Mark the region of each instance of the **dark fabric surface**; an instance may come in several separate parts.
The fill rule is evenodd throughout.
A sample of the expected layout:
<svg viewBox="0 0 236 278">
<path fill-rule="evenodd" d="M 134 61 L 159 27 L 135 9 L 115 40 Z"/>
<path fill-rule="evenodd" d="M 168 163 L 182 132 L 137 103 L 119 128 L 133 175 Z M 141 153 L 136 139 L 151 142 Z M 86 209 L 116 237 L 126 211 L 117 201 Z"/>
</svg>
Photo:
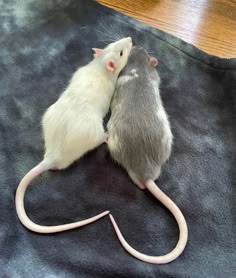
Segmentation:
<svg viewBox="0 0 236 278">
<path fill-rule="evenodd" d="M 76 0 L 72 1 L 25 1 L 1 0 L 0 6 L 0 170 L 0 277 L 96 277 L 236 277 L 236 186 L 235 182 L 236 142 L 236 59 L 220 59 L 206 54 L 176 38 L 101 6 L 91 1 Z M 55 235 L 41 235 L 30 232 L 21 225 L 16 216 L 14 198 L 16 188 L 23 175 L 43 158 L 43 145 L 40 121 L 43 113 L 60 95 L 74 71 L 92 59 L 91 47 L 103 47 L 105 40 L 116 37 L 111 34 L 131 35 L 136 45 L 142 46 L 159 59 L 159 68 L 161 79 L 161 92 L 164 104 L 169 115 L 175 140 L 172 155 L 157 183 L 177 204 L 185 215 L 189 229 L 189 242 L 183 254 L 175 261 L 167 265 L 153 265 L 142 262 L 132 257 L 124 251 L 116 237 L 108 217 L 104 218 L 89 226 Z M 102 145 L 65 171 L 46 173 L 33 182 L 26 195 L 25 205 L 29 216 L 39 224 L 52 225 L 81 220 L 108 209 L 112 212 L 128 242 L 140 251 L 152 255 L 160 255 L 169 252 L 176 244 L 178 237 L 177 224 L 168 211 L 146 191 L 142 192 L 130 181 L 126 173 L 111 161 L 106 145 Z"/>
</svg>

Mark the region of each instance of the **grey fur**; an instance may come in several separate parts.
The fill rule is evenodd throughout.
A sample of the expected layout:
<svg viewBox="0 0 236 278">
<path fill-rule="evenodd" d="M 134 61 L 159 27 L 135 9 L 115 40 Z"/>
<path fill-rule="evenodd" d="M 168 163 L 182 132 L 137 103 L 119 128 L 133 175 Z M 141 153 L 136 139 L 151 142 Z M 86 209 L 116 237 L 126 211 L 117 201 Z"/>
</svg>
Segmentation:
<svg viewBox="0 0 236 278">
<path fill-rule="evenodd" d="M 126 169 L 133 181 L 137 180 L 143 184 L 150 179 L 154 180 L 158 178 L 160 174 L 162 165 L 166 162 L 170 155 L 173 137 L 172 135 L 168 118 L 162 103 L 159 91 L 160 78 L 155 68 L 150 63 L 150 58 L 145 50 L 142 48 L 133 47 L 126 67 L 121 73 L 117 83 L 117 87 L 111 105 L 112 114 L 108 124 L 108 132 L 109 134 L 108 145 L 112 158 Z"/>
</svg>

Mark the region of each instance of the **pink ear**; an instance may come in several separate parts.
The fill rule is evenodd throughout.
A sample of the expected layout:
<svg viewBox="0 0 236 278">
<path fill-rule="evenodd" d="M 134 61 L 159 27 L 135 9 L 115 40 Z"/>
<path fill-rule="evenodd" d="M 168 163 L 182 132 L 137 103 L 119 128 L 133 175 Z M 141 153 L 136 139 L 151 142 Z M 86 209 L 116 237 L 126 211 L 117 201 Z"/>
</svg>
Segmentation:
<svg viewBox="0 0 236 278">
<path fill-rule="evenodd" d="M 156 67 L 158 64 L 158 60 L 154 57 L 150 57 L 150 64 L 154 67 Z"/>
<path fill-rule="evenodd" d="M 92 48 L 92 49 L 95 53 L 95 55 L 100 55 L 101 54 L 103 50 L 98 48 Z"/>
<path fill-rule="evenodd" d="M 116 66 L 115 61 L 113 60 L 108 60 L 106 63 L 106 67 L 108 70 L 113 72 L 114 70 L 115 72 Z"/>
</svg>

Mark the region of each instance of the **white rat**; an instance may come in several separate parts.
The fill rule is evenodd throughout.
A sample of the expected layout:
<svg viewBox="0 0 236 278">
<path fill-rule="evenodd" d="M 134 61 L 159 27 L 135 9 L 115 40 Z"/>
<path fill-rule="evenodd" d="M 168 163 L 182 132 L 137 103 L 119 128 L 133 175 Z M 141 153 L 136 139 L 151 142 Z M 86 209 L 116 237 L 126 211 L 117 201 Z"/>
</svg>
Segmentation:
<svg viewBox="0 0 236 278">
<path fill-rule="evenodd" d="M 159 91 L 160 78 L 158 73 L 155 68 L 158 62 L 155 57 L 149 57 L 148 53 L 142 48 L 133 47 L 129 56 L 128 62 L 125 68 L 119 77 L 111 106 L 111 117 L 108 123 L 108 147 L 112 157 L 116 161 L 125 168 L 131 179 L 139 188 L 143 189 L 147 188 L 165 207 L 167 207 L 174 216 L 178 224 L 180 232 L 179 240 L 175 248 L 168 254 L 161 256 L 148 256 L 137 251 L 129 245 L 122 235 L 112 215 L 110 215 L 111 220 L 120 241 L 123 246 L 130 254 L 143 261 L 156 264 L 162 264 L 170 262 L 176 259 L 183 251 L 187 243 L 188 233 L 187 225 L 184 217 L 181 211 L 175 204 L 154 182 L 160 175 L 162 167 L 169 158 L 171 153 L 173 137 L 167 115 L 163 105 Z"/>
<path fill-rule="evenodd" d="M 23 225 L 32 231 L 40 233 L 54 233 L 71 229 L 86 225 L 100 218 L 109 213 L 108 210 L 102 213 L 86 220 L 73 223 L 55 226 L 43 226 L 36 224 L 29 219 L 24 208 L 24 198 L 25 192 L 30 182 L 36 177 L 47 170 L 59 169 L 65 169 L 86 153 L 103 143 L 106 139 L 106 134 L 103 127 L 103 119 L 109 109 L 111 99 L 114 92 L 116 82 L 119 74 L 126 64 L 132 45 L 132 39 L 128 37 L 110 44 L 104 49 L 100 49 L 94 48 L 95 53 L 94 58 L 89 64 L 77 70 L 73 76 L 67 88 L 56 102 L 48 108 L 43 117 L 42 123 L 45 145 L 45 153 L 43 161 L 27 173 L 21 181 L 17 189 L 15 198 L 18 217 Z"/>
</svg>

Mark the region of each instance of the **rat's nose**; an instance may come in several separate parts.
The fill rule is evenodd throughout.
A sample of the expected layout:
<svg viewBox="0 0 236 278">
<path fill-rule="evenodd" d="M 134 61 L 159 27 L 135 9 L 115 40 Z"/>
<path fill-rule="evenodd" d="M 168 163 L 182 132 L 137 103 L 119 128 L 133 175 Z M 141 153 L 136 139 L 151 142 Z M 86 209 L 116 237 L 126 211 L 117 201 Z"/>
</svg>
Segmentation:
<svg viewBox="0 0 236 278">
<path fill-rule="evenodd" d="M 132 38 L 130 37 L 126 38 L 130 41 L 128 42 L 132 42 Z"/>
</svg>

